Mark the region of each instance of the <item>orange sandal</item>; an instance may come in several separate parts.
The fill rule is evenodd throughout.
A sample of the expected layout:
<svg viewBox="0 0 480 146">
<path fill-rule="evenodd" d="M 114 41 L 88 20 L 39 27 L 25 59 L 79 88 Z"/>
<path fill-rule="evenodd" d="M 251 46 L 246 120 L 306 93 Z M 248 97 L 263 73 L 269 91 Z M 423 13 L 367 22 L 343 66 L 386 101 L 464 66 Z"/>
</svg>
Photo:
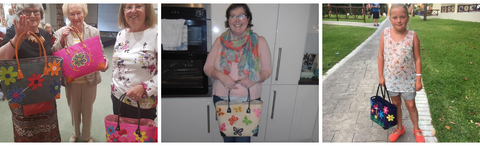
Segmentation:
<svg viewBox="0 0 480 146">
<path fill-rule="evenodd" d="M 402 131 L 401 131 L 397 129 L 395 129 L 395 130 L 389 137 L 390 142 L 396 142 L 394 141 L 398 140 L 399 137 L 405 133 L 405 128 L 402 124 Z M 398 131 L 398 134 L 395 133 Z"/>
<path fill-rule="evenodd" d="M 420 129 L 418 130 L 413 129 L 413 130 L 416 140 L 417 143 L 424 143 L 425 141 L 422 131 Z M 421 136 L 417 136 L 417 132 L 418 132 L 422 135 Z"/>
</svg>

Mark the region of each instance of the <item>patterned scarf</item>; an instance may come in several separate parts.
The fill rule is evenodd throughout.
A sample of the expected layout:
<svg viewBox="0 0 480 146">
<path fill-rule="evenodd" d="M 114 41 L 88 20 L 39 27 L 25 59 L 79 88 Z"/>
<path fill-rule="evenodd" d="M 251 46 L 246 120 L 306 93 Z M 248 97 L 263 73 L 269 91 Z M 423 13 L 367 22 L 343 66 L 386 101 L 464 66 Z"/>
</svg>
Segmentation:
<svg viewBox="0 0 480 146">
<path fill-rule="evenodd" d="M 233 62 L 239 63 L 238 64 L 239 73 L 238 71 L 239 78 L 244 75 L 248 75 L 250 81 L 258 81 L 257 75 L 260 70 L 259 64 L 258 43 L 258 35 L 248 28 L 243 35 L 239 40 L 230 40 L 231 34 L 230 29 L 221 34 L 220 40 L 223 47 L 221 52 L 220 65 L 223 69 L 222 72 L 227 75 L 229 75 L 232 63 Z M 243 54 L 240 56 L 237 55 L 243 47 Z"/>
</svg>

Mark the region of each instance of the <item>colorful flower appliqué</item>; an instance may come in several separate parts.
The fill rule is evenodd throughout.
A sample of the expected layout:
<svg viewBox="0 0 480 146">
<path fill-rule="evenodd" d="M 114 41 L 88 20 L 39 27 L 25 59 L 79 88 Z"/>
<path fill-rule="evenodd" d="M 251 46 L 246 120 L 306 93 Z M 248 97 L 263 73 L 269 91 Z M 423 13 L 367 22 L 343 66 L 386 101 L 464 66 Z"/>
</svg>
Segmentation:
<svg viewBox="0 0 480 146">
<path fill-rule="evenodd" d="M 60 93 L 61 84 L 59 80 L 58 83 L 55 79 L 53 82 L 54 83 L 50 85 L 51 90 L 50 91 L 51 94 L 56 95 L 59 93 Z"/>
<path fill-rule="evenodd" d="M 48 66 L 51 67 L 47 69 L 47 72 L 51 72 L 51 76 L 55 76 L 53 75 L 57 76 L 59 75 L 59 71 L 61 71 L 60 62 L 57 63 L 55 59 L 53 62 L 54 63 L 48 63 Z"/>
<path fill-rule="evenodd" d="M 388 115 L 387 117 L 388 121 L 393 121 L 395 117 L 392 115 Z"/>
<path fill-rule="evenodd" d="M 382 118 L 386 116 L 385 115 L 384 116 L 383 111 L 380 111 L 379 115 L 380 119 L 384 119 Z"/>
<path fill-rule="evenodd" d="M 388 107 L 384 107 L 384 114 L 387 114 L 388 112 Z"/>
<path fill-rule="evenodd" d="M 32 87 L 33 85 L 33 90 L 36 90 L 38 85 L 39 88 L 40 87 L 41 87 L 44 85 L 40 82 L 42 82 L 46 79 L 42 78 L 41 79 L 42 75 L 41 74 L 35 75 L 37 74 L 32 74 L 32 77 L 28 77 L 28 81 L 30 81 L 30 84 L 29 82 L 28 87 Z"/>
<path fill-rule="evenodd" d="M 144 142 L 145 139 L 149 139 L 148 138 L 145 134 L 146 134 L 146 131 L 142 131 L 140 132 L 140 136 L 136 134 L 135 130 L 134 132 L 133 132 L 136 137 L 135 139 L 137 140 L 141 140 L 139 141 Z"/>
<path fill-rule="evenodd" d="M 85 54 L 81 53 L 77 53 L 77 55 L 76 53 L 72 59 L 72 62 L 75 66 L 79 67 L 84 66 L 87 61 L 86 56 Z"/>
<path fill-rule="evenodd" d="M 114 126 L 107 126 L 107 130 L 108 134 L 114 134 L 115 133 L 115 129 Z"/>
<path fill-rule="evenodd" d="M 119 140 L 119 136 L 115 136 L 113 133 L 110 138 L 112 142 L 122 142 Z"/>
<path fill-rule="evenodd" d="M 8 97 L 10 97 L 12 103 L 18 103 L 22 101 L 22 98 L 25 98 L 26 95 L 23 93 L 21 92 L 23 92 L 23 88 L 17 88 L 17 86 L 13 86 L 12 89 L 13 90 L 7 90 L 8 94 Z"/>
<path fill-rule="evenodd" d="M 11 65 L 8 69 L 8 71 L 5 67 L 1 67 L 0 70 L 0 81 L 5 81 L 5 85 L 10 85 L 10 83 L 15 83 L 16 81 L 15 77 L 19 76 L 17 72 L 13 72 L 13 68 Z"/>
</svg>

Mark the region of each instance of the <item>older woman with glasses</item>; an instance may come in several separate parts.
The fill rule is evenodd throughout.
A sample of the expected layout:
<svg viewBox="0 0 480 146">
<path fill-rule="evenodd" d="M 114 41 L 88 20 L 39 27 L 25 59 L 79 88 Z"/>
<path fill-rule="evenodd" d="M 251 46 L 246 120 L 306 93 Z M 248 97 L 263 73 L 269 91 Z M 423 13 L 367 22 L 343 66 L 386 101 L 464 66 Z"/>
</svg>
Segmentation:
<svg viewBox="0 0 480 146">
<path fill-rule="evenodd" d="M 38 27 L 41 21 L 44 17 L 44 10 L 41 4 L 17 4 L 17 16 L 20 20 L 14 22 L 14 27 L 10 27 L 7 31 L 7 33 L 0 46 L 0 60 L 4 60 L 17 58 L 19 59 L 39 57 L 39 41 L 32 35 L 27 34 L 20 39 L 20 35 L 25 32 L 30 31 L 34 33 L 38 37 L 43 44 L 47 55 L 52 55 L 52 44 L 49 35 L 45 30 Z M 36 108 L 43 109 L 51 109 L 44 112 L 28 116 L 24 116 L 23 107 L 14 108 L 10 107 L 12 114 L 12 118 L 14 137 L 14 142 L 60 142 L 61 138 L 59 133 L 56 102 L 53 99 L 51 105 L 41 104 Z M 18 52 L 18 56 L 15 56 L 15 44 L 18 40 L 21 43 Z"/>
<path fill-rule="evenodd" d="M 67 83 L 65 78 L 63 78 L 62 83 L 66 89 L 65 89 L 67 100 L 70 110 L 72 125 L 74 127 L 74 131 L 72 135 L 69 139 L 69 142 L 76 142 L 78 137 L 81 142 L 93 142 L 91 135 L 91 131 L 93 107 L 96 98 L 97 90 L 97 86 L 101 81 L 101 74 L 97 71 L 82 77 L 78 78 L 72 82 Z M 70 22 L 70 26 L 65 26 L 57 30 L 54 35 L 57 38 L 52 48 L 54 52 L 58 51 L 66 47 L 65 43 L 70 46 L 80 42 L 79 36 L 84 40 L 100 35 L 100 31 L 97 29 L 85 23 L 84 18 L 88 15 L 87 3 L 78 4 L 65 3 L 62 7 L 64 16 L 66 16 Z M 108 69 L 108 62 L 107 60 L 106 67 L 103 72 Z M 83 124 L 81 132 L 80 131 L 80 125 Z M 73 30 L 78 29 L 79 33 Z M 104 54 L 104 58 L 106 61 L 106 56 Z M 102 52 L 103 50 L 103 44 L 102 46 Z"/>
<path fill-rule="evenodd" d="M 156 111 L 157 99 L 157 52 L 158 46 L 157 42 L 158 38 L 157 21 L 157 17 L 152 4 L 132 4 L 121 4 L 118 16 L 118 21 L 119 27 L 124 29 L 118 33 L 115 44 L 112 63 L 113 65 L 111 89 L 112 94 L 111 97 L 113 105 L 113 110 L 115 115 L 121 115 L 124 117 L 137 118 L 137 108 L 140 108 L 142 118 L 148 118 L 154 120 L 157 116 Z M 124 94 L 126 94 L 125 98 L 120 101 L 120 97 Z M 119 113 L 118 111 L 118 104 L 122 105 Z M 136 104 L 138 103 L 140 107 Z"/>
<path fill-rule="evenodd" d="M 247 101 L 248 93 L 249 88 L 252 100 L 259 100 L 262 92 L 262 83 L 271 76 L 270 51 L 265 38 L 260 36 L 253 32 L 252 28 L 252 14 L 249 8 L 246 4 L 231 4 L 226 11 L 226 15 L 225 27 L 229 29 L 223 33 L 215 41 L 209 53 L 204 67 L 204 71 L 206 75 L 213 79 L 213 100 L 214 104 L 221 100 L 227 100 L 229 90 L 231 93 L 231 101 Z M 225 142 L 250 142 L 251 137 L 223 137 Z"/>
</svg>

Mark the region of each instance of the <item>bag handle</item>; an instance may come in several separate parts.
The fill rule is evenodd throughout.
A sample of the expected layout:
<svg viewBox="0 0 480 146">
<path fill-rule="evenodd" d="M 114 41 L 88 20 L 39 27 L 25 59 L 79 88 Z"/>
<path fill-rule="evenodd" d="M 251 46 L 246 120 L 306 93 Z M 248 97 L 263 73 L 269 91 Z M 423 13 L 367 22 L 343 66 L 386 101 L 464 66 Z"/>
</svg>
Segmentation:
<svg viewBox="0 0 480 146">
<path fill-rule="evenodd" d="M 248 104 L 248 109 L 247 107 L 246 113 L 250 113 L 251 112 L 250 107 L 251 98 L 249 88 L 247 88 L 248 96 L 247 100 Z M 230 102 L 230 90 L 228 90 L 228 106 L 227 113 L 231 113 Z"/>
<path fill-rule="evenodd" d="M 79 34 L 80 33 L 78 29 L 74 27 L 70 27 L 75 29 L 73 29 L 76 33 L 75 34 L 77 35 L 81 42 L 84 50 L 86 47 L 85 42 L 84 44 L 83 40 Z M 64 39 L 65 46 L 66 47 L 64 48 L 68 48 L 68 44 L 67 43 L 66 36 Z M 68 49 L 67 50 L 67 54 L 71 54 L 70 53 L 68 50 Z M 73 36 L 73 33 L 72 34 Z"/>
<path fill-rule="evenodd" d="M 117 110 L 119 115 L 117 117 L 117 126 L 115 130 L 118 131 L 120 131 L 120 120 L 119 120 L 121 115 L 120 110 L 122 102 L 122 100 L 126 97 L 126 93 L 125 93 L 123 94 L 122 94 L 118 102 L 118 110 Z M 140 123 L 141 115 L 140 117 L 141 112 L 139 103 L 137 100 L 138 112 L 137 116 L 138 120 L 138 123 L 137 128 L 135 133 L 141 137 L 143 136 L 140 133 Z"/>
<path fill-rule="evenodd" d="M 379 88 L 380 90 L 383 98 L 385 101 L 385 96 L 386 98 L 385 93 L 385 91 L 388 97 L 389 102 L 391 103 L 391 99 L 389 95 L 385 84 L 384 86 L 383 84 L 383 88 L 380 88 L 381 84 L 379 84 L 377 88 L 377 91 L 376 96 L 378 96 L 378 94 Z"/>
<path fill-rule="evenodd" d="M 41 58 L 41 50 L 43 49 L 45 64 L 44 68 L 43 75 L 48 75 L 47 66 L 47 60 L 45 48 L 44 49 L 43 42 L 35 35 L 36 34 L 30 31 L 28 31 L 23 33 L 18 37 L 21 38 L 26 34 L 29 33 L 29 34 L 34 36 L 36 39 L 39 45 L 39 54 Z M 15 50 L 16 59 L 17 65 L 18 79 L 23 79 L 24 77 L 22 72 L 20 66 L 18 58 L 18 51 L 20 40 L 19 38 L 16 43 Z"/>
</svg>

